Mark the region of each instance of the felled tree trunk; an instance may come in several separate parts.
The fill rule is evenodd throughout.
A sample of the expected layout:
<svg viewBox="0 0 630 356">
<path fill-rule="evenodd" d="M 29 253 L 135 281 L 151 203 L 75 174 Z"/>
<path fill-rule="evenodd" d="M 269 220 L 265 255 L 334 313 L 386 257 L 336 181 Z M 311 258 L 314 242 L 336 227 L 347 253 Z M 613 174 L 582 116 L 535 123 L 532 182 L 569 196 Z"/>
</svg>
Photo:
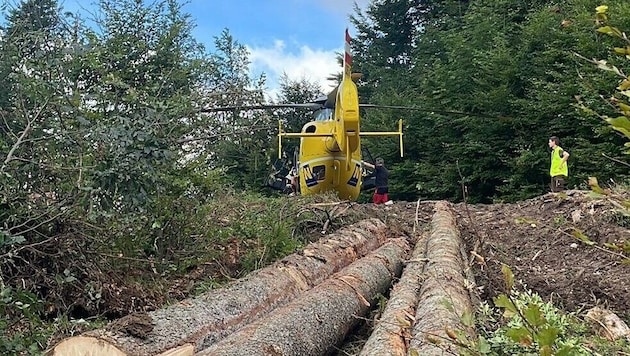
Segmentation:
<svg viewBox="0 0 630 356">
<path fill-rule="evenodd" d="M 190 355 L 196 350 L 205 348 L 238 329 L 288 302 L 362 256 L 382 245 L 387 240 L 385 224 L 378 220 L 372 219 L 363 221 L 330 235 L 327 239 L 311 244 L 300 253 L 294 254 L 265 268 L 251 273 L 246 277 L 228 286 L 144 315 L 131 315 L 115 322 L 107 328 L 89 332 L 82 335 L 64 340 L 53 349 L 52 355 L 155 355 L 166 352 L 170 355 Z"/>
<path fill-rule="evenodd" d="M 457 348 L 453 341 L 453 337 L 458 332 L 462 332 L 470 337 L 474 337 L 474 331 L 463 325 L 462 320 L 463 315 L 472 313 L 472 307 L 466 282 L 464 257 L 461 253 L 463 244 L 456 226 L 454 216 L 446 202 L 438 202 L 435 206 L 435 213 L 432 219 L 432 230 L 428 240 L 426 256 L 428 260 L 424 270 L 423 283 L 421 288 L 415 322 L 408 353 L 426 356 L 450 354 L 458 354 Z"/>
<path fill-rule="evenodd" d="M 372 333 L 360 352 L 360 356 L 385 355 L 406 355 L 411 333 L 411 329 L 415 319 L 415 313 L 418 302 L 419 292 L 422 282 L 422 276 L 425 263 L 426 244 L 428 235 L 423 233 L 416 243 L 411 259 L 406 263 L 401 277 L 390 293 L 390 297 L 384 310 Z"/>
<path fill-rule="evenodd" d="M 296 356 L 323 355 L 333 350 L 344 338 L 347 333 L 358 321 L 357 316 L 365 315 L 369 310 L 369 300 L 374 300 L 379 293 L 384 293 L 390 285 L 394 276 L 399 275 L 402 267 L 402 261 L 408 253 L 409 245 L 405 239 L 394 239 L 364 258 L 360 259 L 284 307 L 278 309 L 265 318 L 260 319 L 198 354 L 201 355 L 224 356 L 253 355 L 271 355 Z"/>
</svg>

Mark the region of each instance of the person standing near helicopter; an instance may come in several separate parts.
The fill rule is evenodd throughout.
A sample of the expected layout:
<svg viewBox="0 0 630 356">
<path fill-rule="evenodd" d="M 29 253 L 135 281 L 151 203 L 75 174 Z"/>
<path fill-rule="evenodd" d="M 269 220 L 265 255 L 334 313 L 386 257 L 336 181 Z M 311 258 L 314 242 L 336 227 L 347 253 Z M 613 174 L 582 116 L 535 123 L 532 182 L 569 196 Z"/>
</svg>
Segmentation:
<svg viewBox="0 0 630 356">
<path fill-rule="evenodd" d="M 551 163 L 550 167 L 551 185 L 551 192 L 562 192 L 565 188 L 565 182 L 568 176 L 568 169 L 567 164 L 570 154 L 559 146 L 559 139 L 557 136 L 553 136 L 548 140 L 548 145 L 551 149 Z"/>
<path fill-rule="evenodd" d="M 375 184 L 376 188 L 373 197 L 373 204 L 383 204 L 389 201 L 388 194 L 388 178 L 389 174 L 388 170 L 384 167 L 384 160 L 381 158 L 377 158 L 374 165 L 368 162 L 362 161 L 363 165 L 367 166 L 369 168 L 374 170 L 375 174 Z"/>
</svg>

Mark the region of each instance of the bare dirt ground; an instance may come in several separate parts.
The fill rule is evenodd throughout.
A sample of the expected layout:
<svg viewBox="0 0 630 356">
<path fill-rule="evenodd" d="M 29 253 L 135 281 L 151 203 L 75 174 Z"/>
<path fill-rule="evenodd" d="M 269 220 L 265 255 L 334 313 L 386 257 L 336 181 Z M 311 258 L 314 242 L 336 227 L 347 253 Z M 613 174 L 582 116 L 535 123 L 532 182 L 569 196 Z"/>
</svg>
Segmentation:
<svg viewBox="0 0 630 356">
<path fill-rule="evenodd" d="M 519 287 L 533 290 L 546 300 L 552 300 L 558 307 L 570 312 L 579 312 L 597 305 L 607 307 L 626 320 L 630 320 L 630 268 L 621 251 L 614 251 L 613 245 L 621 247 L 626 240 L 630 240 L 630 218 L 622 216 L 607 199 L 590 197 L 587 191 L 570 191 L 559 195 L 549 194 L 518 203 L 481 205 L 454 204 L 458 226 L 469 251 L 474 251 L 479 257 L 471 256 L 476 282 L 480 289 L 482 299 L 491 301 L 494 296 L 505 292 L 503 275 L 501 271 L 502 263 L 510 266 L 517 280 L 521 282 Z M 399 202 L 389 208 L 388 215 L 406 216 L 408 220 L 415 220 L 417 204 Z M 432 213 L 426 208 L 432 208 L 432 204 L 422 203 L 417 215 L 421 223 L 425 223 Z M 587 238 L 595 244 L 590 244 L 580 241 L 577 237 Z"/>
<path fill-rule="evenodd" d="M 484 287 L 482 298 L 488 299 L 501 292 L 504 284 L 501 271 L 501 263 L 511 266 L 516 278 L 547 300 L 553 299 L 554 303 L 568 311 L 578 311 L 598 305 L 607 307 L 627 320 L 630 316 L 630 278 L 628 261 L 611 249 L 603 250 L 604 245 L 622 245 L 626 240 L 630 240 L 629 219 L 620 215 L 607 200 L 590 198 L 586 192 L 574 191 L 559 196 L 551 194 L 518 203 L 468 206 L 457 205 L 458 223 L 463 237 L 471 249 L 479 243 L 478 254 L 485 258 L 485 264 L 477 264 L 475 275 L 477 283 Z M 586 237 L 596 244 L 590 245 L 579 240 L 575 237 Z"/>
</svg>

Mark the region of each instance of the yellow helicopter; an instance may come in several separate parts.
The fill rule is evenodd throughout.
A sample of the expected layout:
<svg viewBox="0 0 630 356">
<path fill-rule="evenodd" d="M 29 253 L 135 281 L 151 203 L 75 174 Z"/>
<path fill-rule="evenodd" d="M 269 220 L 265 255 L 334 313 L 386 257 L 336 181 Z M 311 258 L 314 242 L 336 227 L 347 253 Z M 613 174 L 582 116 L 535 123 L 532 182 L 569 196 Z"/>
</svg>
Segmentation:
<svg viewBox="0 0 630 356">
<path fill-rule="evenodd" d="M 283 190 L 288 186 L 293 186 L 292 190 L 304 195 L 335 191 L 340 199 L 356 200 L 362 190 L 370 186 L 364 183 L 364 179 L 367 175 L 363 168 L 363 155 L 361 147 L 361 137 L 370 136 L 399 136 L 400 156 L 403 157 L 403 122 L 399 119 L 397 132 L 361 132 L 359 107 L 380 107 L 372 104 L 359 104 L 358 92 L 355 82 L 362 75 L 351 72 L 352 56 L 350 50 L 351 38 L 346 28 L 345 35 L 345 49 L 341 82 L 331 93 L 312 103 L 302 104 L 276 104 L 241 107 L 230 107 L 210 109 L 203 111 L 217 111 L 237 109 L 257 109 L 291 107 L 313 108 L 313 120 L 305 124 L 299 133 L 283 132 L 282 121 L 279 122 L 278 145 L 279 159 L 282 159 L 282 138 L 300 138 L 300 144 L 293 161 L 292 174 L 286 176 L 277 172 L 271 176 L 269 185 L 274 188 Z"/>
<path fill-rule="evenodd" d="M 398 122 L 398 132 L 360 132 L 360 123 L 359 103 L 357 87 L 354 81 L 361 77 L 359 73 L 351 73 L 352 56 L 350 50 L 351 38 L 346 28 L 345 37 L 345 51 L 343 61 L 343 72 L 340 84 L 327 96 L 314 103 L 320 105 L 313 113 L 314 120 L 305 124 L 300 133 L 292 133 L 284 132 L 280 120 L 278 133 L 279 155 L 282 151 L 282 138 L 300 138 L 299 152 L 293 173 L 298 181 L 294 183 L 298 185 L 297 190 L 302 194 L 310 194 L 335 191 L 340 199 L 356 200 L 362 190 L 364 174 L 361 145 L 361 136 L 399 136 L 401 158 L 403 154 L 403 143 L 402 120 Z"/>
<path fill-rule="evenodd" d="M 247 106 L 235 106 L 205 109 L 200 112 L 282 108 L 305 108 L 313 110 L 313 120 L 305 124 L 299 133 L 284 132 L 281 121 L 279 121 L 278 144 L 278 161 L 281 166 L 274 164 L 275 171 L 270 175 L 268 185 L 275 189 L 306 195 L 334 191 L 341 199 L 356 200 L 362 190 L 374 188 L 374 174 L 364 170 L 364 161 L 371 161 L 368 151 L 361 148 L 361 137 L 370 136 L 397 136 L 399 140 L 400 156 L 403 157 L 403 120 L 398 120 L 398 131 L 388 132 L 361 132 L 360 127 L 360 108 L 375 108 L 412 110 L 433 114 L 489 117 L 501 119 L 511 119 L 501 116 L 439 109 L 439 110 L 408 106 L 377 105 L 359 103 L 358 92 L 355 81 L 361 78 L 361 73 L 351 73 L 352 57 L 350 49 L 351 38 L 346 28 L 345 35 L 345 48 L 342 77 L 338 86 L 328 94 L 311 103 L 283 104 L 270 104 Z M 287 169 L 282 161 L 282 138 L 300 138 L 300 144 L 293 157 L 291 170 Z"/>
</svg>

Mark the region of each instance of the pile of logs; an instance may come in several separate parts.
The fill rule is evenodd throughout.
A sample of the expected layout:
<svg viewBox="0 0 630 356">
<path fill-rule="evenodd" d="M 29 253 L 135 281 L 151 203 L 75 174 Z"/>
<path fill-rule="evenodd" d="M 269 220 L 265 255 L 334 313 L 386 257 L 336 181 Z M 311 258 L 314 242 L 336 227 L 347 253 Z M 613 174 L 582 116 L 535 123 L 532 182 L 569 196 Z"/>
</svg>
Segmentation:
<svg viewBox="0 0 630 356">
<path fill-rule="evenodd" d="M 454 216 L 447 202 L 437 202 L 429 231 L 416 236 L 388 236 L 388 228 L 380 220 L 370 219 L 340 230 L 296 253 L 227 286 L 150 313 L 128 315 L 105 328 L 66 339 L 49 352 L 53 355 L 322 355 L 333 352 L 358 322 L 368 314 L 379 295 L 389 295 L 389 301 L 360 355 L 441 355 L 448 351 L 458 354 L 452 336 L 454 330 L 472 336 L 473 332 L 461 324 L 462 316 L 472 309 L 465 269 L 467 265 L 459 233 L 455 226 Z"/>
</svg>

